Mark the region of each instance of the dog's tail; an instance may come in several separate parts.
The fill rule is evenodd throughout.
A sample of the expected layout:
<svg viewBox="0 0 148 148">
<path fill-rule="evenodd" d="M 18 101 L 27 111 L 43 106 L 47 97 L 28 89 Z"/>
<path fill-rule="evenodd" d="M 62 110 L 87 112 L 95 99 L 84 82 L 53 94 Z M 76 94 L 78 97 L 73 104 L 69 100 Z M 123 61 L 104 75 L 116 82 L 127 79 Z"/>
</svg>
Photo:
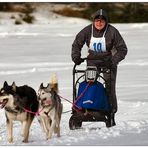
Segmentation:
<svg viewBox="0 0 148 148">
<path fill-rule="evenodd" d="M 58 94 L 58 82 L 57 75 L 56 74 L 52 74 L 50 78 L 49 85 L 50 83 L 50 88 L 57 92 Z"/>
</svg>

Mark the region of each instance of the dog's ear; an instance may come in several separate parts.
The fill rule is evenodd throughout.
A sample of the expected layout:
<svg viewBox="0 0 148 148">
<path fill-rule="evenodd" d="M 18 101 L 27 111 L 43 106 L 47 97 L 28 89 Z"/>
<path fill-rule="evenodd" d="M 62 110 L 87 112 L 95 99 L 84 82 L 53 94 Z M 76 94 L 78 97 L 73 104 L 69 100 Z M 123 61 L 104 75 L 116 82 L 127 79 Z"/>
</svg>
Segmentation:
<svg viewBox="0 0 148 148">
<path fill-rule="evenodd" d="M 56 83 L 51 83 L 47 84 L 50 85 L 47 87 L 51 88 L 48 90 L 53 91 L 54 91 L 58 93 L 58 84 Z"/>
<path fill-rule="evenodd" d="M 51 85 L 48 83 L 47 87 L 46 87 L 48 91 L 51 91 Z"/>
<path fill-rule="evenodd" d="M 43 83 L 41 83 L 40 88 L 40 89 L 44 88 Z"/>
<path fill-rule="evenodd" d="M 8 84 L 6 80 L 3 85 L 3 88 L 7 88 L 8 86 Z"/>
<path fill-rule="evenodd" d="M 12 89 L 15 93 L 16 91 L 16 85 L 14 81 L 11 86 L 12 86 Z"/>
</svg>

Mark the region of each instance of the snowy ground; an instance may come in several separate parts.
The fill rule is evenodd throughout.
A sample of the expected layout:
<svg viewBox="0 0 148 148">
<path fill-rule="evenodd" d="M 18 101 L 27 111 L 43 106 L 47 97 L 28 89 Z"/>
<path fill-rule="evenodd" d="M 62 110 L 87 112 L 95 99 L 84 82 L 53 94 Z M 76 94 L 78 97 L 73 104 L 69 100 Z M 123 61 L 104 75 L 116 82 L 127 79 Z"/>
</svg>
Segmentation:
<svg viewBox="0 0 148 148">
<path fill-rule="evenodd" d="M 20 122 L 14 122 L 14 144 L 9 144 L 7 141 L 6 125 L 4 111 L 0 109 L 0 145 L 11 145 L 11 146 L 20 145 L 26 146 L 30 145 L 58 145 L 62 146 L 69 145 L 102 145 L 100 146 L 108 145 L 112 146 L 117 145 L 131 146 L 148 145 L 148 94 L 148 53 L 147 48 L 148 24 L 112 24 L 119 29 L 127 44 L 129 51 L 125 61 L 121 62 L 118 69 L 117 86 L 117 92 L 119 109 L 116 115 L 116 126 L 111 128 L 106 128 L 104 123 L 94 122 L 83 123 L 83 128 L 79 130 L 70 131 L 68 124 L 71 113 L 66 113 L 62 115 L 61 128 L 61 135 L 60 139 L 55 136 L 50 140 L 45 140 L 45 136 L 41 130 L 37 119 L 34 120 L 31 127 L 29 143 L 25 144 L 21 142 L 20 129 Z M 71 45 L 77 32 L 91 22 L 82 19 L 59 17 L 52 17 L 49 19 L 40 16 L 40 12 L 37 15 L 40 20 L 36 20 L 36 24 L 32 25 L 23 24 L 19 26 L 15 26 L 7 20 L 6 22 L 1 20 L 0 35 L 0 87 L 2 87 L 5 80 L 11 85 L 14 80 L 18 86 L 26 84 L 32 86 L 36 91 L 42 81 L 45 85 L 49 82 L 49 78 L 52 73 L 56 73 L 58 77 L 60 93 L 62 96 L 70 100 L 72 99 L 72 70 L 73 64 L 70 57 L 71 51 Z M 71 104 L 63 100 L 64 107 L 64 111 L 71 110 Z M 83 57 L 85 57 L 87 49 L 84 47 Z"/>
</svg>

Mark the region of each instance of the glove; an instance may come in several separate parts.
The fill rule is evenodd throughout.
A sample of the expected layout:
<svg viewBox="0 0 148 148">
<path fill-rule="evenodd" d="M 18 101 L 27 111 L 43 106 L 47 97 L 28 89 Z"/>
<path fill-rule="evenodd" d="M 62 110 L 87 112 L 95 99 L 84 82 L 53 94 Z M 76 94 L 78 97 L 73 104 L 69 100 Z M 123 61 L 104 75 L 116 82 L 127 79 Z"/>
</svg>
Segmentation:
<svg viewBox="0 0 148 148">
<path fill-rule="evenodd" d="M 109 52 L 99 53 L 92 50 L 88 50 L 89 55 L 87 57 L 88 60 L 99 60 L 106 59 L 107 57 L 107 59 L 111 58 L 111 53 Z"/>
<path fill-rule="evenodd" d="M 81 57 L 77 57 L 74 59 L 74 63 L 77 65 L 80 65 L 83 61 L 84 63 L 84 59 L 80 58 Z"/>
<path fill-rule="evenodd" d="M 110 68 L 112 64 L 112 56 L 111 52 L 109 52 L 99 53 L 92 50 L 87 51 L 89 52 L 89 55 L 87 57 L 88 60 L 94 60 L 97 65 L 101 67 L 106 67 Z"/>
</svg>

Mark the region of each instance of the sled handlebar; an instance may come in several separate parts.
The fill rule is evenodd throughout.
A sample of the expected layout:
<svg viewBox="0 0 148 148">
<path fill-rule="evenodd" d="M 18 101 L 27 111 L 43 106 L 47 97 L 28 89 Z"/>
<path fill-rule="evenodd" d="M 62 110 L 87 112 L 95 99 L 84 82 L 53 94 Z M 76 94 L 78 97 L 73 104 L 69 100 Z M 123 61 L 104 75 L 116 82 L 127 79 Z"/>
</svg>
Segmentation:
<svg viewBox="0 0 148 148">
<path fill-rule="evenodd" d="M 77 67 L 76 63 L 73 68 L 73 103 L 75 100 L 76 96 L 76 92 L 75 79 L 75 74 L 78 73 L 83 73 L 81 74 L 85 73 L 85 70 L 80 70 L 76 69 L 76 65 Z M 86 59 L 87 61 L 87 58 L 82 58 L 83 60 L 82 64 Z M 73 112 L 74 114 L 74 109 Z"/>
<path fill-rule="evenodd" d="M 86 71 L 84 70 L 76 70 L 76 66 L 78 66 L 76 63 L 73 68 L 73 74 L 78 73 L 84 73 Z M 82 63 L 87 60 L 87 58 L 83 58 L 82 57 L 83 61 Z"/>
</svg>

